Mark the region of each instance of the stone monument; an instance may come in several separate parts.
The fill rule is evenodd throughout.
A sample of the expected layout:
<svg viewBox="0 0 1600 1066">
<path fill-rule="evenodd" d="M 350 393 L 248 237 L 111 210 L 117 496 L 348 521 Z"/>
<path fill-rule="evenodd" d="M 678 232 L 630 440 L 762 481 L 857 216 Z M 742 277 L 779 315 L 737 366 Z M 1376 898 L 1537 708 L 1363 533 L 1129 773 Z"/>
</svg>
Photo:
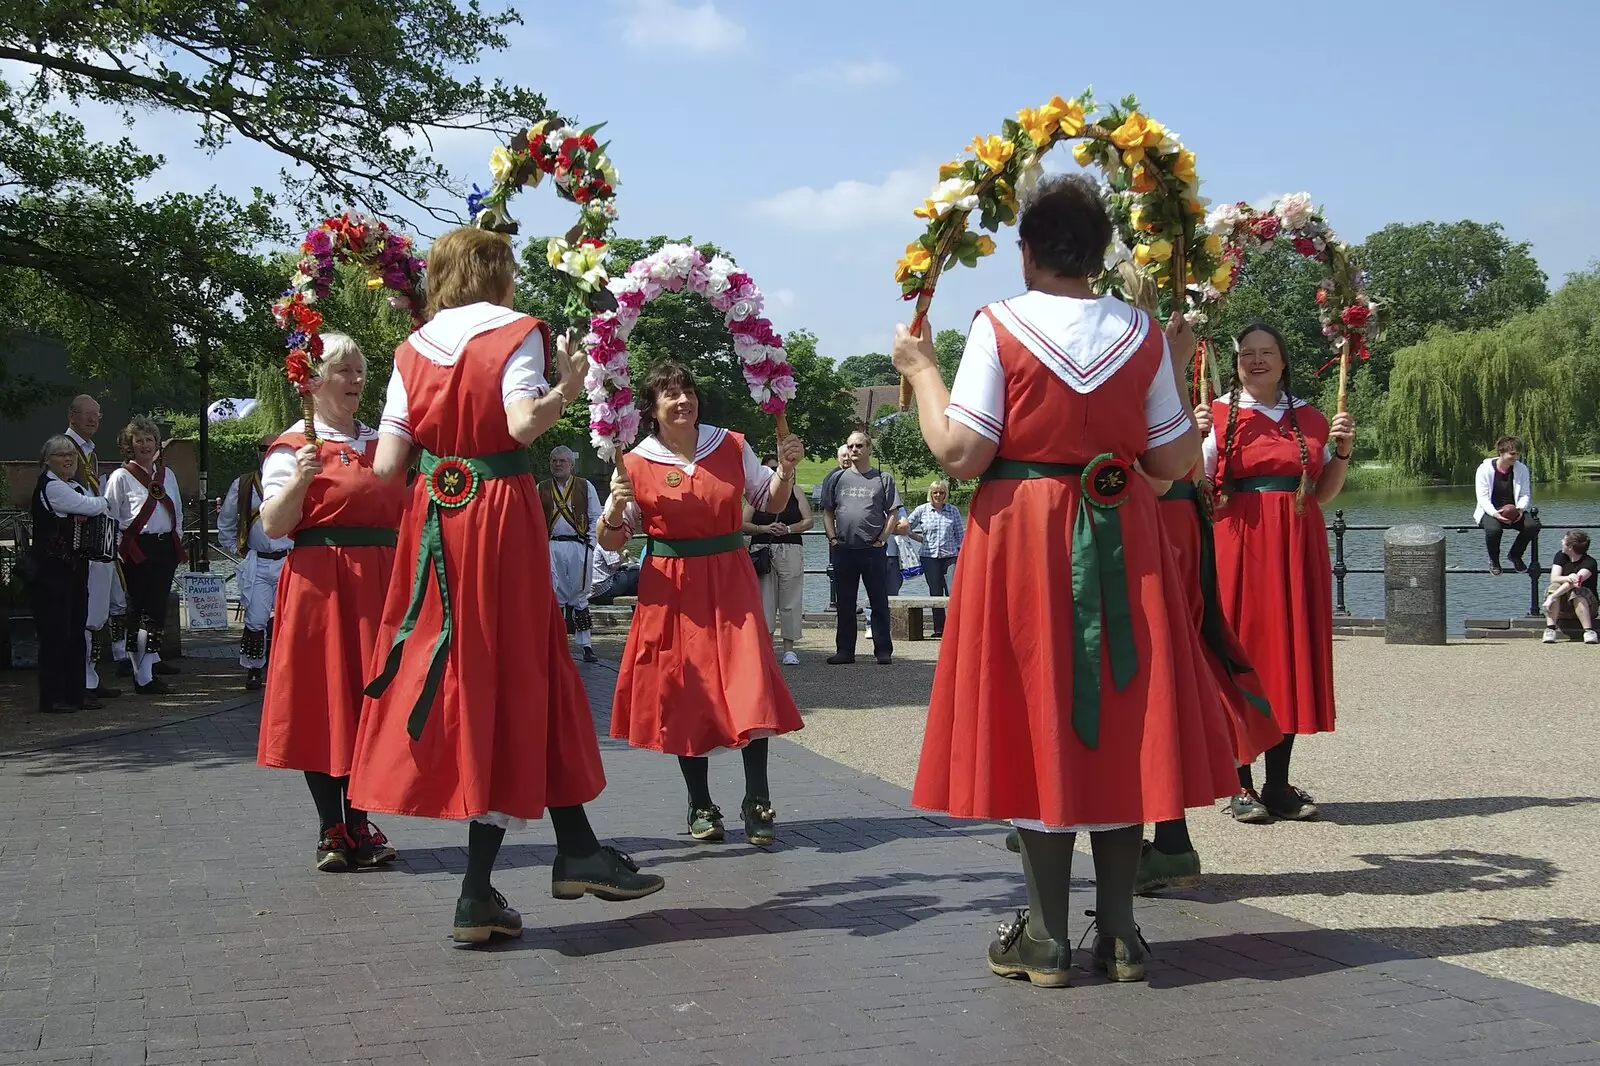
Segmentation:
<svg viewBox="0 0 1600 1066">
<path fill-rule="evenodd" d="M 1440 526 L 1417 524 L 1393 526 L 1385 532 L 1385 640 L 1386 644 L 1441 645 L 1446 643 L 1445 580 L 1445 532 Z"/>
</svg>

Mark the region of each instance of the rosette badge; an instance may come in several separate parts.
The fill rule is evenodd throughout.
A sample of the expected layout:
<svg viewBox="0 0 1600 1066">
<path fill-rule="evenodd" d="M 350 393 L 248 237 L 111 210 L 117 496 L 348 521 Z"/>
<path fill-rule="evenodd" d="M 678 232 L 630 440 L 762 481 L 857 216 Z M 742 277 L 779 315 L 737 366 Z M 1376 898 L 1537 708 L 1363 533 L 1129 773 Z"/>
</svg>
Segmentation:
<svg viewBox="0 0 1600 1066">
<path fill-rule="evenodd" d="M 607 153 L 610 144 L 597 142 L 595 135 L 604 123 L 579 130 L 556 116 L 540 122 L 513 137 L 509 145 L 497 145 L 490 153 L 491 188 L 485 192 L 475 185 L 466 202 L 473 225 L 509 236 L 518 234 L 519 224 L 508 212 L 509 199 L 524 188 L 537 188 L 548 175 L 558 197 L 579 206 L 579 220 L 563 237 L 551 238 L 547 244 L 547 261 L 564 277 L 565 308 L 572 317 L 587 317 L 590 313 L 615 309 L 615 301 L 607 287 L 609 279 L 605 264 L 608 238 L 617 216 L 614 200 L 619 176 Z"/>
</svg>

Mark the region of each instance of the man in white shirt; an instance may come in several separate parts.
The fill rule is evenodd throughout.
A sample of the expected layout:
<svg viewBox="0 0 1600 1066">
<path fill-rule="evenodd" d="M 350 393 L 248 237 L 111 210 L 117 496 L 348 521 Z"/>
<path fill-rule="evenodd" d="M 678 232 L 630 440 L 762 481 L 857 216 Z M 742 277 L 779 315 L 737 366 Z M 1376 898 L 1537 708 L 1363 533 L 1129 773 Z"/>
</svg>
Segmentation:
<svg viewBox="0 0 1600 1066">
<path fill-rule="evenodd" d="M 142 694 L 167 694 L 171 688 L 155 674 L 177 674 L 178 668 L 161 660 L 161 643 L 175 570 L 185 557 L 182 545 L 182 505 L 176 476 L 159 459 L 159 428 L 147 418 L 135 417 L 119 436 L 119 449 L 128 460 L 107 479 L 105 495 L 122 532 L 120 551 L 127 590 L 127 629 L 136 691 Z"/>
<path fill-rule="evenodd" d="M 238 663 L 246 669 L 245 689 L 252 691 L 261 689 L 267 657 L 267 631 L 272 616 L 278 582 L 284 560 L 293 544 L 292 536 L 273 538 L 267 536 L 260 522 L 260 510 L 263 500 L 260 469 L 255 469 L 234 480 L 224 496 L 218 520 L 218 532 L 221 543 L 241 558 L 235 578 L 244 614 L 244 629 Z M 263 460 L 275 436 L 266 434 L 258 444 L 258 455 Z"/>
<path fill-rule="evenodd" d="M 1505 435 L 1496 442 L 1496 456 L 1485 460 L 1478 469 L 1475 479 L 1476 506 L 1473 519 L 1484 531 L 1491 572 L 1496 575 L 1501 574 L 1500 550 L 1504 529 L 1511 528 L 1518 531 L 1510 552 L 1511 565 L 1519 573 L 1527 569 L 1523 556 L 1539 525 L 1536 516 L 1528 513 L 1531 505 L 1531 479 L 1529 468 L 1520 461 L 1520 439 Z"/>
<path fill-rule="evenodd" d="M 636 596 L 641 569 L 638 563 L 628 563 L 622 551 L 610 551 L 597 544 L 593 556 L 589 597 L 591 604 L 610 604 L 619 596 Z M 609 499 L 602 507 L 602 514 L 609 503 Z"/>
<path fill-rule="evenodd" d="M 103 698 L 119 697 L 121 690 L 101 684 L 95 660 L 94 636 L 111 620 L 112 659 L 121 659 L 125 654 L 125 644 L 120 653 L 117 646 L 123 644 L 122 634 L 125 598 L 121 580 L 115 561 L 94 561 L 88 562 L 88 596 L 85 637 L 85 688 L 88 693 Z M 94 497 L 103 498 L 103 490 L 99 474 L 94 436 L 101 423 L 101 409 L 97 401 L 89 395 L 79 395 L 71 401 L 68 411 L 69 427 L 65 435 L 75 445 L 78 462 L 74 481 Z"/>
<path fill-rule="evenodd" d="M 555 594 L 565 616 L 569 634 L 575 635 L 585 663 L 599 662 L 592 646 L 589 586 L 591 580 L 590 561 L 601 511 L 598 494 L 590 481 L 573 475 L 576 452 L 564 446 L 557 446 L 549 455 L 551 478 L 537 485 L 548 527 L 552 580 Z"/>
</svg>

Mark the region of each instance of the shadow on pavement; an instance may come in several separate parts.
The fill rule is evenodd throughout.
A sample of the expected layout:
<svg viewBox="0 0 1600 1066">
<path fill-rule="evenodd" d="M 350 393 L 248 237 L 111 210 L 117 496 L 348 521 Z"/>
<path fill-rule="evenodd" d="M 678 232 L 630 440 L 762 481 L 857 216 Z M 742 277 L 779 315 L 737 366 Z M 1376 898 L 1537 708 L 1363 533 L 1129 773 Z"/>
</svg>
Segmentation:
<svg viewBox="0 0 1600 1066">
<path fill-rule="evenodd" d="M 1205 874 L 1203 885 L 1192 893 L 1192 898 L 1209 900 L 1241 900 L 1300 895 L 1332 896 L 1345 895 L 1427 895 L 1441 893 L 1476 892 L 1548 887 L 1561 871 L 1553 862 L 1540 858 L 1456 849 L 1424 854 L 1364 854 L 1352 856 L 1369 864 L 1362 869 L 1309 872 L 1302 871 L 1254 874 Z"/>
<path fill-rule="evenodd" d="M 1319 803 L 1321 821 L 1347 826 L 1393 825 L 1469 816 L 1490 816 L 1534 808 L 1568 808 L 1600 803 L 1600 797 L 1586 796 L 1562 797 L 1509 796 L 1490 796 L 1411 800 Z"/>
</svg>

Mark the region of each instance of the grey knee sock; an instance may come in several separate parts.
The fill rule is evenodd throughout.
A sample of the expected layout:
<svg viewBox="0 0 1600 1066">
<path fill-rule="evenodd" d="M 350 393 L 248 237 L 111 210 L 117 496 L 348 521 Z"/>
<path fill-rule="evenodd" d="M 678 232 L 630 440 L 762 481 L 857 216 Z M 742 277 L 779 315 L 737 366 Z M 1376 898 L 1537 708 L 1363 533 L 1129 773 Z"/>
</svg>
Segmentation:
<svg viewBox="0 0 1600 1066">
<path fill-rule="evenodd" d="M 1136 931 L 1133 913 L 1134 889 L 1140 856 L 1142 826 L 1137 825 L 1115 830 L 1091 833 L 1091 845 L 1094 859 L 1096 884 L 1096 920 L 1100 933 L 1130 941 L 1135 940 Z"/>
<path fill-rule="evenodd" d="M 1063 945 L 1068 944 L 1068 921 L 1071 866 L 1076 833 L 1047 833 L 1020 828 L 1021 852 L 1031 917 L 1026 934 L 1035 939 L 1052 939 Z"/>
</svg>

